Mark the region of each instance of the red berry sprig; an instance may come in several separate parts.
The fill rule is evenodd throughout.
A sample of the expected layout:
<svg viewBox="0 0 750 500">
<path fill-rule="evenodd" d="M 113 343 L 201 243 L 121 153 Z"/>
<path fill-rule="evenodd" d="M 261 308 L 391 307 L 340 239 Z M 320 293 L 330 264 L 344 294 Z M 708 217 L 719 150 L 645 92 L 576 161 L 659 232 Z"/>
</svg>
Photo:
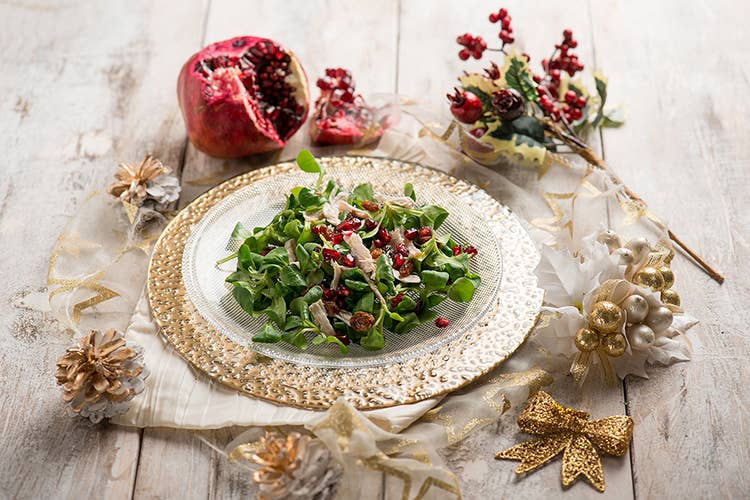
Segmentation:
<svg viewBox="0 0 750 500">
<path fill-rule="evenodd" d="M 465 48 L 459 51 L 458 55 L 461 60 L 467 60 L 471 55 L 476 59 L 480 59 L 487 48 L 487 45 L 481 36 L 474 36 L 468 33 L 466 33 L 457 37 L 457 43 Z"/>
<path fill-rule="evenodd" d="M 489 21 L 494 24 L 500 22 L 501 26 L 501 30 L 498 35 L 499 39 L 503 42 L 503 48 L 506 44 L 510 44 L 514 42 L 513 31 L 511 24 L 511 17 L 508 13 L 507 9 L 501 8 L 498 12 L 489 14 Z"/>
</svg>

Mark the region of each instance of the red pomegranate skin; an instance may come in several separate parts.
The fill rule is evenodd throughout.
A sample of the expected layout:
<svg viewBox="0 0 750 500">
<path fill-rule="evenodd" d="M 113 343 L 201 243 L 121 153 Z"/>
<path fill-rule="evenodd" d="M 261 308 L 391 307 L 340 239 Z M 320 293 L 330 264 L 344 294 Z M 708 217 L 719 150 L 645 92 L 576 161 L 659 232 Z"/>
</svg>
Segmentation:
<svg viewBox="0 0 750 500">
<path fill-rule="evenodd" d="M 217 78 L 220 91 L 209 94 L 205 90 L 212 85 L 203 75 L 194 69 L 199 61 L 223 56 L 238 57 L 247 52 L 249 48 L 261 42 L 270 42 L 281 47 L 277 42 L 265 38 L 242 36 L 211 44 L 189 58 L 182 68 L 177 82 L 177 93 L 189 140 L 199 149 L 208 155 L 220 158 L 235 158 L 280 149 L 305 121 L 309 110 L 307 79 L 305 72 L 292 53 L 284 49 L 290 55 L 299 79 L 299 102 L 304 110 L 297 124 L 280 138 L 271 122 L 262 113 L 239 78 L 226 75 L 222 78 Z"/>
</svg>

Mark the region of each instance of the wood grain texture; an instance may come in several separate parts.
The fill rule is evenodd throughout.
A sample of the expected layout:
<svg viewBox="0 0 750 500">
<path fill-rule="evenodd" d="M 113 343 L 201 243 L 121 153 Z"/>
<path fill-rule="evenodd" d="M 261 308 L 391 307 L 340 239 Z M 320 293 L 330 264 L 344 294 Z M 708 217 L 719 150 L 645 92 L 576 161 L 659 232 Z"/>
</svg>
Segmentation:
<svg viewBox="0 0 750 500">
<path fill-rule="evenodd" d="M 690 9 L 680 2 L 603 2 L 591 2 L 596 45 L 616 99 L 626 99 L 629 111 L 627 126 L 604 133 L 604 144 L 608 160 L 635 192 L 642 196 L 679 236 L 728 275 L 725 285 L 717 285 L 683 257 L 675 259 L 676 286 L 687 310 L 703 322 L 689 333 L 693 344 L 693 361 L 654 371 L 651 380 L 629 379 L 626 383 L 629 407 L 636 424 L 632 450 L 636 498 L 722 498 L 745 497 L 750 488 L 748 443 L 750 398 L 748 394 L 750 339 L 746 331 L 750 316 L 746 307 L 750 225 L 747 163 L 750 158 L 747 121 L 750 105 L 743 97 L 749 89 L 747 68 L 750 56 L 746 50 L 750 34 L 735 21 L 748 16 L 748 5 L 727 1 L 692 4 Z"/>
<path fill-rule="evenodd" d="M 382 2 L 319 1 L 189 2 L 0 2 L 0 146 L 0 231 L 5 246 L 0 258 L 0 401 L 0 498 L 87 497 L 95 492 L 108 498 L 245 498 L 255 493 L 246 471 L 228 462 L 204 442 L 227 443 L 235 430 L 194 433 L 161 429 L 136 430 L 91 425 L 69 417 L 59 399 L 51 368 L 70 340 L 44 312 L 17 307 L 26 295 L 44 292 L 46 260 L 60 231 L 92 185 L 104 185 L 118 160 L 137 159 L 148 150 L 179 170 L 184 162 L 182 206 L 223 179 L 277 159 L 278 153 L 234 161 L 212 160 L 186 144 L 173 85 L 182 62 L 205 42 L 251 33 L 276 39 L 295 51 L 306 66 L 311 85 L 326 66 L 351 68 L 362 92 L 393 92 L 426 97 L 436 110 L 447 113 L 444 96 L 462 70 L 481 68 L 484 62 L 459 62 L 455 35 L 467 31 L 495 41 L 496 28 L 485 20 L 491 5 L 479 0 L 389 0 Z M 629 186 L 644 197 L 686 242 L 713 261 L 728 277 L 721 288 L 682 257 L 674 263 L 684 306 L 703 323 L 691 332 L 694 361 L 652 371 L 651 380 L 627 379 L 624 392 L 599 389 L 594 382 L 579 395 L 562 378 L 549 390 L 562 405 L 587 408 L 596 417 L 629 411 L 636 423 L 631 457 L 603 459 L 608 491 L 602 496 L 580 481 L 566 493 L 559 487 L 560 459 L 521 479 L 514 477 L 515 463 L 493 460 L 493 453 L 528 437 L 518 432 L 512 414 L 444 452 L 445 460 L 458 476 L 465 498 L 695 498 L 744 497 L 750 488 L 748 438 L 750 335 L 746 334 L 750 221 L 748 113 L 749 32 L 740 25 L 750 7 L 728 0 L 686 5 L 675 0 L 618 2 L 614 0 L 531 3 L 514 0 L 504 4 L 511 12 L 519 50 L 541 57 L 557 42 L 565 26 L 578 34 L 579 52 L 590 70 L 593 60 L 610 78 L 610 102 L 627 101 L 629 112 L 627 126 L 606 132 L 599 148 Z M 282 155 L 290 157 L 307 137 L 303 128 Z M 369 489 L 374 499 L 384 495 L 379 484 Z M 523 183 L 523 174 L 506 173 L 514 182 Z"/>
<path fill-rule="evenodd" d="M 106 492 L 110 498 L 129 498 L 133 488 L 139 449 L 139 431 L 92 425 L 67 415 L 54 380 L 54 363 L 71 340 L 44 312 L 14 307 L 29 293 L 44 293 L 48 259 L 58 234 L 93 185 L 103 185 L 120 159 L 137 159 L 150 150 L 176 167 L 185 143 L 174 96 L 174 76 L 186 46 L 198 44 L 193 34 L 202 24 L 204 14 L 199 3 L 187 7 L 178 2 L 128 2 L 108 3 L 36 1 L 0 3 L 0 44 L 3 48 L 0 84 L 0 228 L 3 241 L 0 268 L 3 286 L 0 296 L 0 410 L 2 425 L 0 440 L 0 498 L 86 498 L 93 492 Z M 169 16 L 179 8 L 180 17 Z"/>
</svg>

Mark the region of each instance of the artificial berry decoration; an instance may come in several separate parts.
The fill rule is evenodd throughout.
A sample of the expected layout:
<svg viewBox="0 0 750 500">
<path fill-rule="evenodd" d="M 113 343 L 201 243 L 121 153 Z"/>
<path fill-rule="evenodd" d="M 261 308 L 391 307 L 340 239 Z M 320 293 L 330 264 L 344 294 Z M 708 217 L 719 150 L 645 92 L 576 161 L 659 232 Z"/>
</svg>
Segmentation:
<svg viewBox="0 0 750 500">
<path fill-rule="evenodd" d="M 455 87 L 455 94 L 447 94 L 447 98 L 451 104 L 451 111 L 454 117 L 460 122 L 469 124 L 475 122 L 481 117 L 483 110 L 481 100 L 473 93 L 469 91 L 461 91 Z"/>
<path fill-rule="evenodd" d="M 474 36 L 465 32 L 465 34 L 458 36 L 456 40 L 458 44 L 465 47 L 458 52 L 460 60 L 467 60 L 471 55 L 476 59 L 480 59 L 487 47 L 486 42 L 479 36 Z"/>
<path fill-rule="evenodd" d="M 501 26 L 501 30 L 498 36 L 503 43 L 503 48 L 506 44 L 510 44 L 514 42 L 514 37 L 512 36 L 513 30 L 511 23 L 511 17 L 508 13 L 507 9 L 502 8 L 497 12 L 489 15 L 489 21 L 494 24 L 499 22 Z"/>
<path fill-rule="evenodd" d="M 519 92 L 511 88 L 506 88 L 494 93 L 492 100 L 493 107 L 498 116 L 504 121 L 512 121 L 524 114 L 525 110 L 525 104 L 523 98 Z"/>
</svg>

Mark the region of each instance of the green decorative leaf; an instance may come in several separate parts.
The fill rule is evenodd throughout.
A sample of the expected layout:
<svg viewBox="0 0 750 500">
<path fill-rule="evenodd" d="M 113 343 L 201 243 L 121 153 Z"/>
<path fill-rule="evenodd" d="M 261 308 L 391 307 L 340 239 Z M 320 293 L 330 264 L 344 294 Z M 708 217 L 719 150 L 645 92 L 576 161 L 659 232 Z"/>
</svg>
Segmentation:
<svg viewBox="0 0 750 500">
<path fill-rule="evenodd" d="M 505 67 L 501 69 L 501 79 L 503 77 L 507 86 L 516 90 L 522 95 L 525 101 L 537 101 L 539 97 L 536 90 L 537 85 L 533 80 L 533 76 L 525 59 L 515 53 L 511 53 L 505 57 Z"/>
<path fill-rule="evenodd" d="M 598 109 L 592 124 L 594 128 L 598 126 L 604 118 L 604 108 L 607 98 L 607 78 L 599 72 L 594 72 L 593 77 L 594 75 L 596 89 L 600 100 Z"/>
<path fill-rule="evenodd" d="M 625 123 L 625 110 L 623 106 L 617 106 L 617 107 L 605 110 L 604 113 L 604 117 L 602 121 L 602 127 L 619 127 Z"/>
<path fill-rule="evenodd" d="M 299 167 L 304 171 L 310 173 L 321 173 L 321 168 L 312 154 L 307 150 L 301 150 L 296 157 L 296 161 Z"/>
</svg>

